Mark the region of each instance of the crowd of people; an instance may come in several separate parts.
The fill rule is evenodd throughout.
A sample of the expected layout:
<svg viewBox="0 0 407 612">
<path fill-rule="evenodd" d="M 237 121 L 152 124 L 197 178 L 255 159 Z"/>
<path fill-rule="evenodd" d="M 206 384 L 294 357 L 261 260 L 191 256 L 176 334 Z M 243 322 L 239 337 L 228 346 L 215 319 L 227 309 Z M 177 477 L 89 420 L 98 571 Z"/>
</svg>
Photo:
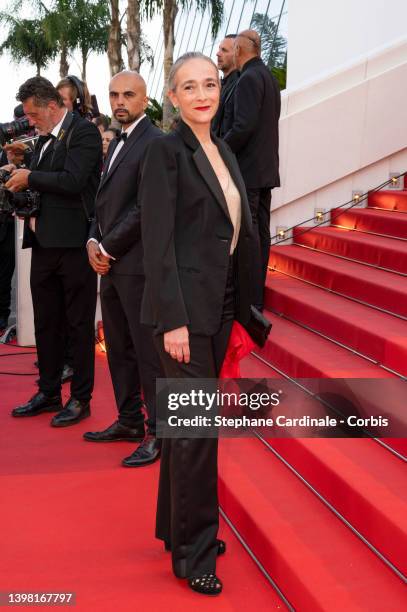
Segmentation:
<svg viewBox="0 0 407 612">
<path fill-rule="evenodd" d="M 98 275 L 107 356 L 117 407 L 117 419 L 103 430 L 86 432 L 84 437 L 87 442 L 138 441 L 136 450 L 122 461 L 125 467 L 143 467 L 161 458 L 156 528 L 156 535 L 171 552 L 174 575 L 187 579 L 192 590 L 208 595 L 219 595 L 223 584 L 216 574 L 216 557 L 226 551 L 226 544 L 217 538 L 219 519 L 217 489 L 217 438 L 156 439 L 156 378 L 218 378 L 234 321 L 247 325 L 252 304 L 261 312 L 270 240 L 270 191 L 279 184 L 278 157 L 278 122 L 280 111 L 280 91 L 276 80 L 261 59 L 261 39 L 255 31 L 247 30 L 224 38 L 217 53 L 218 65 L 200 53 L 186 53 L 172 65 L 167 93 L 178 115 L 171 131 L 165 134 L 145 116 L 148 103 L 146 84 L 138 73 L 127 70 L 113 76 L 108 87 L 113 119 L 122 127 L 119 131 L 100 120 L 88 120 L 89 96 L 85 86 L 68 77 L 55 86 L 41 76 L 27 80 L 16 95 L 39 136 L 30 163 L 22 167 L 9 157 L 7 161 L 12 174 L 5 187 L 10 191 L 35 190 L 41 194 L 41 215 L 25 220 L 23 248 L 32 248 L 31 283 L 39 374 L 39 389 L 25 404 L 12 409 L 13 418 L 33 417 L 45 412 L 55 412 L 50 424 L 54 427 L 71 426 L 90 416 L 90 404 L 94 382 L 95 320 Z M 65 364 L 70 365 L 71 396 L 64 406 L 61 399 L 61 378 Z"/>
</svg>

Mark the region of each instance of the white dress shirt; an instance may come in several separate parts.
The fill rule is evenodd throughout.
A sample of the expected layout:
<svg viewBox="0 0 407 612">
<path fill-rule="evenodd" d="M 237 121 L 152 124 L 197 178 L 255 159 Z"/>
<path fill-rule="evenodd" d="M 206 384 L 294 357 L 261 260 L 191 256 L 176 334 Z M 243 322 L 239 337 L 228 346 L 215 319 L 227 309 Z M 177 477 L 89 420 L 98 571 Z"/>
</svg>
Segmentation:
<svg viewBox="0 0 407 612">
<path fill-rule="evenodd" d="M 110 160 L 108 168 L 106 172 L 108 174 L 110 170 L 114 161 L 118 155 L 123 146 L 125 141 L 121 139 L 117 145 Z M 147 115 L 144 114 L 140 117 L 121 133 L 126 133 L 128 139 L 135 128 Z M 111 259 L 115 260 L 115 258 L 108 254 L 105 250 L 102 244 L 92 237 L 91 239 L 89 239 L 87 244 L 92 241 L 98 243 L 100 250 L 103 255 Z"/>
<path fill-rule="evenodd" d="M 50 134 L 56 138 L 59 134 L 62 124 L 66 116 L 68 111 L 66 110 L 61 120 L 53 129 Z M 41 160 L 44 153 L 46 149 L 52 141 L 51 136 L 44 144 L 41 150 L 39 158 L 39 162 Z"/>
</svg>

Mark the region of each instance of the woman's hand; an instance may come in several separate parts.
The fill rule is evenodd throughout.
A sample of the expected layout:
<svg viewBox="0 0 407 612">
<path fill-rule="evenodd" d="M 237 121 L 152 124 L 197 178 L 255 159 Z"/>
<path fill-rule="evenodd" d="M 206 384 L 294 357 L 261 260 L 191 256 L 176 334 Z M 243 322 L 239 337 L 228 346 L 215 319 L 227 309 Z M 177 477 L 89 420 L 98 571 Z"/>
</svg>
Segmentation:
<svg viewBox="0 0 407 612">
<path fill-rule="evenodd" d="M 190 362 L 189 335 L 187 327 L 183 325 L 183 327 L 172 330 L 163 334 L 165 350 L 171 355 L 171 357 L 181 363 L 183 362 L 188 363 Z"/>
</svg>

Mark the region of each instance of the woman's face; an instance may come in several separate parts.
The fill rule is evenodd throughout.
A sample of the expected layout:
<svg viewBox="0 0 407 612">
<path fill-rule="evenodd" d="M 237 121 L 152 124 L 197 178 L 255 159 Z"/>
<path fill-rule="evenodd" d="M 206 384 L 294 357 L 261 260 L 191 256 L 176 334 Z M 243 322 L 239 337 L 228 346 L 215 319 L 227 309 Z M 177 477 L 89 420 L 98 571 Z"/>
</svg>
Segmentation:
<svg viewBox="0 0 407 612">
<path fill-rule="evenodd" d="M 73 102 L 71 98 L 72 94 L 71 89 L 68 87 L 62 87 L 58 90 L 62 98 L 64 106 L 71 112 L 73 111 Z"/>
<path fill-rule="evenodd" d="M 110 143 L 115 137 L 115 133 L 109 130 L 104 131 L 102 135 L 103 156 L 107 156 L 107 151 Z"/>
<path fill-rule="evenodd" d="M 195 58 L 187 61 L 180 67 L 175 76 L 175 91 L 170 91 L 168 94 L 171 101 L 174 106 L 179 108 L 180 114 L 183 120 L 190 124 L 209 124 L 216 113 L 219 104 L 220 88 L 217 68 L 209 62 L 200 58 Z"/>
</svg>

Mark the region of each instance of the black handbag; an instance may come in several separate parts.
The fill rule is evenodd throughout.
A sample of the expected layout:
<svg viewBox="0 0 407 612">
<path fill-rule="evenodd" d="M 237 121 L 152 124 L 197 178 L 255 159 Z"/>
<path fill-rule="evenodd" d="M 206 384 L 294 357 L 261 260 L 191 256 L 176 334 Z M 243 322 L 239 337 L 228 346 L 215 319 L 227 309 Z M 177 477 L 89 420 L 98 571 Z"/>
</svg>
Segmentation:
<svg viewBox="0 0 407 612">
<path fill-rule="evenodd" d="M 263 347 L 265 344 L 272 327 L 272 323 L 267 319 L 263 315 L 257 308 L 251 305 L 250 310 L 250 317 L 248 323 L 243 326 L 252 339 L 258 346 Z"/>
</svg>

